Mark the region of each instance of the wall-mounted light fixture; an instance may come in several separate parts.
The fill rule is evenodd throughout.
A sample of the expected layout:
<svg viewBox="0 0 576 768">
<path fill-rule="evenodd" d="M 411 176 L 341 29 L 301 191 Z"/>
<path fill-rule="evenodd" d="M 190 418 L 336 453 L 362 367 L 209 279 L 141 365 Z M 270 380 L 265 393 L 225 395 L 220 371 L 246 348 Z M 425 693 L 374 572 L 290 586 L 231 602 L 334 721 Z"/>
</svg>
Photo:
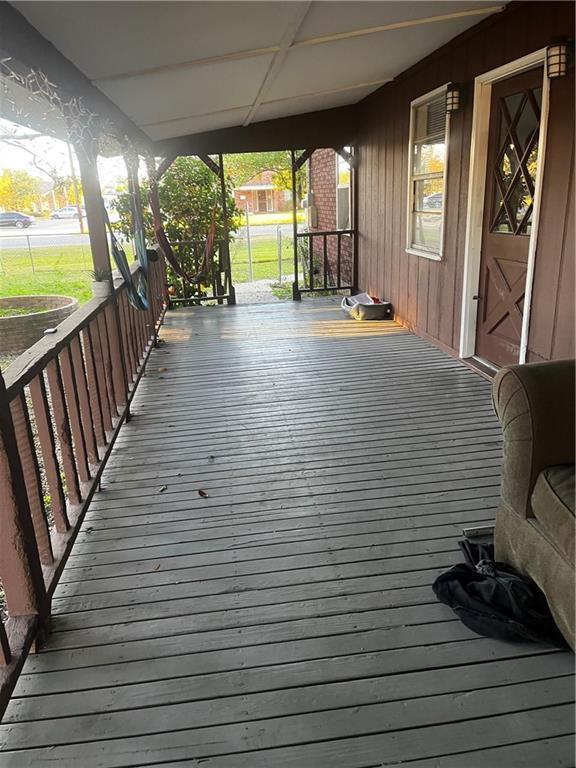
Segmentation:
<svg viewBox="0 0 576 768">
<path fill-rule="evenodd" d="M 548 47 L 546 53 L 546 69 L 548 78 L 552 79 L 555 78 L 565 76 L 567 72 L 568 54 L 568 45 L 564 42 L 557 42 Z"/>
<path fill-rule="evenodd" d="M 460 108 L 461 94 L 460 87 L 454 83 L 450 83 L 447 88 L 446 93 L 446 113 L 450 114 L 459 110 Z"/>
</svg>

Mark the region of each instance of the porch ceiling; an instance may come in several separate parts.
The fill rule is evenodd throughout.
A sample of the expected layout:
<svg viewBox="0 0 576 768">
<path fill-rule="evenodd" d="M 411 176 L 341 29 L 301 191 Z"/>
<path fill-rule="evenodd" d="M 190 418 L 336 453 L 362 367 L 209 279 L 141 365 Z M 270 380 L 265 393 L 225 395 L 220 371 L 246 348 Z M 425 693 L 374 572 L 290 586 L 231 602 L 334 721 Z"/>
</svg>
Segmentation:
<svg viewBox="0 0 576 768">
<path fill-rule="evenodd" d="M 153 2 L 17 2 L 13 4 L 45 38 L 49 40 L 152 139 L 164 139 L 237 126 L 351 104 L 358 101 L 460 33 L 503 7 L 495 2 L 455 2 Z"/>
</svg>

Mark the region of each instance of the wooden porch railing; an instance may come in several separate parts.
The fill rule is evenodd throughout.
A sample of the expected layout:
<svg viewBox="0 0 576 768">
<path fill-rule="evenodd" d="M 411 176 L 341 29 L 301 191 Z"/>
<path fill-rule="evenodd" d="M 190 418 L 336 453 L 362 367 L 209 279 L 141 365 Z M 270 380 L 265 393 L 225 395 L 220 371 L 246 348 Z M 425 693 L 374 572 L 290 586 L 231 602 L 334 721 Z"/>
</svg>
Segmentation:
<svg viewBox="0 0 576 768">
<path fill-rule="evenodd" d="M 129 406 L 165 313 L 165 272 L 163 259 L 151 263 L 148 278 L 150 308 L 146 311 L 135 311 L 129 302 L 124 281 L 116 281 L 113 296 L 91 300 L 18 358 L 0 379 L 0 580 L 3 593 L 0 608 L 0 717 L 31 644 L 41 642 L 50 624 L 50 601 L 85 512 L 93 496 L 121 425 L 130 417 Z M 138 280 L 139 266 L 132 269 L 132 281 Z"/>
<path fill-rule="evenodd" d="M 204 264 L 205 258 L 206 240 L 189 240 L 185 241 L 176 241 L 171 243 L 174 254 L 182 266 L 187 265 L 188 272 L 194 275 L 200 274 L 205 270 L 205 281 L 197 285 L 191 285 L 182 279 L 181 284 L 182 297 L 171 298 L 172 303 L 198 303 L 215 300 L 221 305 L 225 299 L 228 304 L 235 304 L 235 293 L 232 280 L 229 244 L 227 240 L 217 240 L 214 244 L 214 251 L 207 269 Z"/>
</svg>

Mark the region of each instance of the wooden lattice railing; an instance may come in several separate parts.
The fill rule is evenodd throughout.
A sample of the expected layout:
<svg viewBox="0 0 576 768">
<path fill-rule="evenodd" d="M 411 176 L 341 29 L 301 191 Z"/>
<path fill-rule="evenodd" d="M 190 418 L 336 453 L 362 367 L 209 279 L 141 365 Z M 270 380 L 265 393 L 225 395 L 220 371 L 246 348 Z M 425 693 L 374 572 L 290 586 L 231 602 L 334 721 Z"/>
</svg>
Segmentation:
<svg viewBox="0 0 576 768">
<path fill-rule="evenodd" d="M 0 716 L 4 709 L 24 659 L 33 642 L 40 643 L 49 630 L 51 598 L 85 512 L 94 493 L 120 427 L 129 417 L 130 401 L 156 339 L 165 309 L 165 273 L 163 259 L 150 264 L 149 281 L 150 310 L 136 311 L 129 302 L 124 281 L 116 281 L 112 296 L 92 299 L 16 360 L 0 379 L 0 579 L 2 590 L 0 629 Z M 138 266 L 134 266 L 131 279 L 138 280 Z"/>
</svg>

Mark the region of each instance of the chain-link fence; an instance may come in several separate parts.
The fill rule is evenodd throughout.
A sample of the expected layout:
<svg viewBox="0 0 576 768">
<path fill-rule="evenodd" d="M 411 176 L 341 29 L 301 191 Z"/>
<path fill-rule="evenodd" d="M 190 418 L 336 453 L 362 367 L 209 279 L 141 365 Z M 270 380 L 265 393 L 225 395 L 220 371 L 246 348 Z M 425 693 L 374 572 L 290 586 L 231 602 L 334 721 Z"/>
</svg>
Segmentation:
<svg viewBox="0 0 576 768">
<path fill-rule="evenodd" d="M 74 297 L 82 302 L 91 298 L 91 288 L 93 263 L 88 235 L 77 233 L 36 234 L 23 232 L 17 235 L 0 235 L 0 295 L 4 296 L 30 294 L 56 294 Z M 124 247 L 130 259 L 133 252 L 132 245 L 124 242 Z"/>
<path fill-rule="evenodd" d="M 292 226 L 288 225 L 277 225 L 261 227 L 244 227 L 236 233 L 230 247 L 232 266 L 232 279 L 235 284 L 265 280 L 271 280 L 279 284 L 291 281 L 294 273 L 293 264 Z"/>
</svg>

